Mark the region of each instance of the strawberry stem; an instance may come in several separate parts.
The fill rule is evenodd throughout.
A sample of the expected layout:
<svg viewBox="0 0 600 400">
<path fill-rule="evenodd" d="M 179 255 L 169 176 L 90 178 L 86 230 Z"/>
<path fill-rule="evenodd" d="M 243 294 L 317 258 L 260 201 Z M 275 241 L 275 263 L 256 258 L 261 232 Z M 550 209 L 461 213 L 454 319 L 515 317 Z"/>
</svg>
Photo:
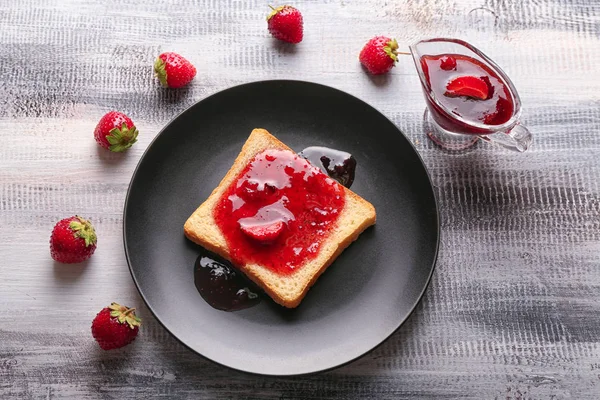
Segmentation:
<svg viewBox="0 0 600 400">
<path fill-rule="evenodd" d="M 117 303 L 112 302 L 109 308 L 111 317 L 117 318 L 119 323 L 126 323 L 129 327 L 133 329 L 137 326 L 141 326 L 141 319 L 134 314 L 135 308 L 128 308 Z"/>
<path fill-rule="evenodd" d="M 127 316 L 135 311 L 135 308 L 129 308 L 123 313 L 125 317 L 126 316 Z"/>
<path fill-rule="evenodd" d="M 270 5 L 268 6 L 271 8 L 271 12 L 269 14 L 266 19 L 267 19 L 268 22 L 272 17 L 274 17 L 279 11 L 283 10 L 283 9 L 285 6 L 278 7 L 276 8 Z"/>
</svg>

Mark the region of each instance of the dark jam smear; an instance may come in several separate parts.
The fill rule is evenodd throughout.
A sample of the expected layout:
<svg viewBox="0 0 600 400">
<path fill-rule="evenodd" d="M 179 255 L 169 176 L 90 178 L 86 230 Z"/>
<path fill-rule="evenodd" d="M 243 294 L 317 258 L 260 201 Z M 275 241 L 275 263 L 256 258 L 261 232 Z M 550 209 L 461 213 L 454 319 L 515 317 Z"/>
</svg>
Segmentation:
<svg viewBox="0 0 600 400">
<path fill-rule="evenodd" d="M 426 55 L 421 57 L 421 65 L 426 78 L 438 101 L 454 113 L 468 120 L 483 123 L 487 125 L 499 125 L 505 123 L 512 117 L 514 110 L 514 103 L 508 87 L 499 75 L 483 62 L 468 56 L 456 54 L 441 54 L 437 55 Z M 465 76 L 481 78 L 488 84 L 490 96 L 484 100 L 479 100 L 466 97 L 450 97 L 445 95 L 448 83 L 454 79 Z M 456 64 L 454 68 L 444 69 L 449 58 L 455 60 Z"/>
<path fill-rule="evenodd" d="M 304 149 L 298 155 L 306 159 L 312 164 L 317 167 L 344 186 L 350 188 L 354 180 L 357 161 L 350 153 L 326 147 L 318 146 L 312 146 Z"/>
<path fill-rule="evenodd" d="M 214 210 L 213 216 L 217 225 L 225 237 L 234 265 L 260 264 L 276 273 L 286 275 L 295 271 L 318 254 L 322 244 L 336 226 L 339 216 L 345 205 L 345 193 L 343 187 L 307 161 L 291 151 L 270 149 L 258 154 L 245 168 L 225 191 Z"/>
<path fill-rule="evenodd" d="M 258 304 L 261 299 L 255 286 L 248 280 L 227 261 L 216 255 L 204 249 L 203 249 L 194 264 L 194 279 L 195 285 L 203 299 L 214 308 L 226 311 L 235 311 L 251 307 Z"/>
</svg>

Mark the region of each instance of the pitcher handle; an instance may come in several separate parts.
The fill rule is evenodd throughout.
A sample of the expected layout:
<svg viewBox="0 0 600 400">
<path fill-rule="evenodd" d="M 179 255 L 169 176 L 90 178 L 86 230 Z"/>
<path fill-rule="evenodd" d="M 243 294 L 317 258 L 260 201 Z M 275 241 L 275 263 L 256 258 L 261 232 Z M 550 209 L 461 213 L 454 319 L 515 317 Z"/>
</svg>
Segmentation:
<svg viewBox="0 0 600 400">
<path fill-rule="evenodd" d="M 517 123 L 509 132 L 501 132 L 490 135 L 484 135 L 480 136 L 481 140 L 496 144 L 515 151 L 522 152 L 526 151 L 530 146 L 532 142 L 532 135 L 527 128 Z"/>
</svg>

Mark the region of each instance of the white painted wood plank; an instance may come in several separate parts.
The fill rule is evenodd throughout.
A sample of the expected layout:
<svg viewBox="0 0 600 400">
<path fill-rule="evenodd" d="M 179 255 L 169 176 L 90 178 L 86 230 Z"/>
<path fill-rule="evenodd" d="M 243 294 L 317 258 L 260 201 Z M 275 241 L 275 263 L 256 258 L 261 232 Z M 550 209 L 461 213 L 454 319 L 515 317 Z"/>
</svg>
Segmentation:
<svg viewBox="0 0 600 400">
<path fill-rule="evenodd" d="M 600 4 L 593 0 L 523 0 L 294 1 L 306 20 L 306 39 L 296 47 L 272 41 L 266 30 L 267 3 L 254 1 L 180 1 L 0 0 L 0 276 L 0 398 L 147 398 L 351 398 L 600 399 L 600 79 Z M 431 286 L 414 315 L 390 340 L 367 356 L 347 366 L 325 374 L 291 379 L 260 378 L 229 371 L 197 356 L 175 341 L 146 310 L 131 280 L 122 249 L 122 208 L 132 171 L 151 140 L 170 119 L 196 101 L 225 88 L 249 81 L 276 78 L 306 79 L 340 88 L 365 100 L 383 112 L 406 133 L 426 161 L 439 195 L 443 229 L 440 259 Z M 523 119 L 536 135 L 533 150 L 523 156 L 483 145 L 460 156 L 442 152 L 424 138 L 420 130 L 424 104 L 411 58 L 404 56 L 389 76 L 374 78 L 365 75 L 356 58 L 366 39 L 381 33 L 395 35 L 403 46 L 423 37 L 449 36 L 467 39 L 496 59 L 518 85 L 524 106 Z M 91 217 L 100 237 L 98 250 L 88 263 L 72 267 L 56 265 L 49 256 L 48 238 L 56 220 L 77 213 Z M 122 352 L 104 353 L 97 347 L 88 330 L 95 313 L 112 300 L 138 306 L 145 323 L 137 341 Z M 139 142 L 125 155 L 112 155 L 99 150 L 91 135 L 99 117 L 111 109 L 123 110 L 133 118 L 141 131 Z M 151 67 L 156 54 L 168 50 L 180 51 L 198 66 L 198 76 L 189 90 L 164 91 L 153 81 Z"/>
</svg>

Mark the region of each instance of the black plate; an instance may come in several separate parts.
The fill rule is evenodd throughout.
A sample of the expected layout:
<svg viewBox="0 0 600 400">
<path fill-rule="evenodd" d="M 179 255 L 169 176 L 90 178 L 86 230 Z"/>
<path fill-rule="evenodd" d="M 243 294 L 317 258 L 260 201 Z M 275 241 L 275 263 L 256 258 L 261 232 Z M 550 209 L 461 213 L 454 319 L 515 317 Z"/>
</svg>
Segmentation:
<svg viewBox="0 0 600 400">
<path fill-rule="evenodd" d="M 141 159 L 130 184 L 124 210 L 124 235 L 125 249 L 132 276 L 148 307 L 169 332 L 194 351 L 222 365 L 247 372 L 272 375 L 292 375 L 316 372 L 336 367 L 360 357 L 384 341 L 407 319 L 426 289 L 435 265 L 439 238 L 438 213 L 433 189 L 425 168 L 416 150 L 392 122 L 366 103 L 344 92 L 318 84 L 296 81 L 262 81 L 230 88 L 198 102 L 171 121 L 157 136 Z M 236 312 L 225 312 L 212 309 L 198 294 L 193 281 L 193 266 L 199 248 L 185 238 L 182 229 L 184 222 L 218 184 L 231 165 L 252 129 L 257 127 L 265 128 L 296 151 L 315 145 L 332 147 L 353 153 L 358 163 L 353 190 L 374 204 L 377 211 L 377 224 L 362 234 L 322 275 L 298 308 L 290 310 L 277 305 L 267 298 L 256 307 Z"/>
</svg>

